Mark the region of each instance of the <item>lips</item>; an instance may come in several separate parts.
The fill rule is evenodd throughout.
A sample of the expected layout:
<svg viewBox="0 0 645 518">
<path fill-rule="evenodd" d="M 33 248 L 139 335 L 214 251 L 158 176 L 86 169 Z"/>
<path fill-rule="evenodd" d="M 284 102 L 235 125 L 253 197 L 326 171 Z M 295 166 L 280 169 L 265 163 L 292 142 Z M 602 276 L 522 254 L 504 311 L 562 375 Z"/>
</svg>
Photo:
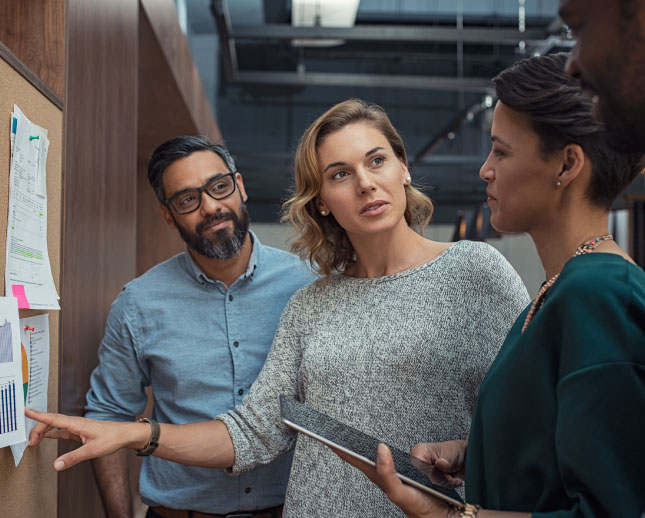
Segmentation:
<svg viewBox="0 0 645 518">
<path fill-rule="evenodd" d="M 364 205 L 360 211 L 360 215 L 373 215 L 380 214 L 384 210 L 388 203 L 382 200 L 377 200 Z"/>
<path fill-rule="evenodd" d="M 488 201 L 496 201 L 496 199 L 492 194 L 487 191 L 486 190 L 487 200 Z"/>
<path fill-rule="evenodd" d="M 205 221 L 200 222 L 196 228 L 197 234 L 202 234 L 210 231 L 217 230 L 222 227 L 223 227 L 226 222 L 233 219 L 234 215 L 230 213 L 220 213 L 212 215 L 204 220 Z"/>
</svg>

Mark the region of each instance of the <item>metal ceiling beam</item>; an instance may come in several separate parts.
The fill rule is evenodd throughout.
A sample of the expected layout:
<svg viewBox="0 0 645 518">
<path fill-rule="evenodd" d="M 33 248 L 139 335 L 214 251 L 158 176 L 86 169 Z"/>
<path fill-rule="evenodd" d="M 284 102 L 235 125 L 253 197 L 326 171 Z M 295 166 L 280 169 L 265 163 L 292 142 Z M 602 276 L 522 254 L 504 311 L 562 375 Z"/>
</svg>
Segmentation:
<svg viewBox="0 0 645 518">
<path fill-rule="evenodd" d="M 483 110 L 492 106 L 493 98 L 489 92 L 482 100 L 478 101 L 456 115 L 438 132 L 429 141 L 415 156 L 411 163 L 410 168 L 412 169 L 416 166 L 423 163 L 426 157 L 435 151 L 446 141 L 454 139 L 463 126 L 473 121 L 475 117 Z"/>
<path fill-rule="evenodd" d="M 211 8 L 216 25 L 220 43 L 221 55 L 222 63 L 225 77 L 228 82 L 233 82 L 237 81 L 238 65 L 234 39 L 231 36 L 231 23 L 226 0 L 212 0 Z"/>
<path fill-rule="evenodd" d="M 325 73 L 272 72 L 258 71 L 238 71 L 237 84 L 255 84 L 289 86 L 341 86 L 420 89 L 429 90 L 454 91 L 485 92 L 491 88 L 490 78 L 461 78 L 425 76 L 407 76 L 403 75 L 391 76 L 376 74 Z"/>
<path fill-rule="evenodd" d="M 341 39 L 347 41 L 427 42 L 454 42 L 500 44 L 516 45 L 521 41 L 529 42 L 545 40 L 549 35 L 544 29 L 531 29 L 521 32 L 515 28 L 476 28 L 468 27 L 460 29 L 450 27 L 418 26 L 359 25 L 351 28 L 295 27 L 285 24 L 269 24 L 262 26 L 234 26 L 231 36 L 235 40 L 264 40 L 269 39 L 280 40 L 303 39 Z"/>
</svg>

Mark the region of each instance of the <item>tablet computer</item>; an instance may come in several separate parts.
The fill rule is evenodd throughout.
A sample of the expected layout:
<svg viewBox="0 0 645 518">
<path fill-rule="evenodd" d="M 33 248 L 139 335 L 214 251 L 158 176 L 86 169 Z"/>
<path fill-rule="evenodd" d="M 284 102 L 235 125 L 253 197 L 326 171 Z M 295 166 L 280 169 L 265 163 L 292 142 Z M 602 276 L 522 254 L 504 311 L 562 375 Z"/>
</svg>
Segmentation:
<svg viewBox="0 0 645 518">
<path fill-rule="evenodd" d="M 281 413 L 282 421 L 289 427 L 323 443 L 369 464 L 375 466 L 377 447 L 380 441 L 289 397 L 280 396 Z M 403 482 L 443 500 L 452 505 L 464 509 L 464 503 L 460 496 L 452 487 L 441 471 L 433 466 L 394 447 L 388 445 L 391 449 L 397 474 Z"/>
</svg>

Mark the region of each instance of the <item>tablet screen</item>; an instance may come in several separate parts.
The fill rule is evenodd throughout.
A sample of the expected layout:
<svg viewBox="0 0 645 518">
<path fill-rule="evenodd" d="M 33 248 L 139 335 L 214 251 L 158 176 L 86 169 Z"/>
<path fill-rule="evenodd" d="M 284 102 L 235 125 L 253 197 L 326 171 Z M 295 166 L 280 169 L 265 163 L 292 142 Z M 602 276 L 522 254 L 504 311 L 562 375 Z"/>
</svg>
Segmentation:
<svg viewBox="0 0 645 518">
<path fill-rule="evenodd" d="M 313 438 L 371 464 L 375 465 L 377 446 L 382 442 L 311 408 L 306 405 L 288 397 L 280 396 L 281 414 L 283 422 L 288 426 Z M 460 496 L 452 487 L 441 471 L 420 459 L 413 458 L 407 453 L 389 445 L 391 450 L 397 473 L 402 481 L 459 507 L 463 507 L 463 502 Z"/>
</svg>

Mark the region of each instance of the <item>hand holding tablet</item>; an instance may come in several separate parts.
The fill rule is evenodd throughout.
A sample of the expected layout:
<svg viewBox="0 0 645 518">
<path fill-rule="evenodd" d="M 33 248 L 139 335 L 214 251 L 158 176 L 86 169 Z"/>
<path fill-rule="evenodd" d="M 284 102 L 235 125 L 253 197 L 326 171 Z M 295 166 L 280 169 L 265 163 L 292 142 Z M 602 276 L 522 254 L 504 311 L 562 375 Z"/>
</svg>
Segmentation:
<svg viewBox="0 0 645 518">
<path fill-rule="evenodd" d="M 344 459 L 358 467 L 356 462 L 350 461 L 348 457 L 372 466 L 376 465 L 377 448 L 380 441 L 313 409 L 306 405 L 288 397 L 280 396 L 282 421 L 288 426 L 327 445 Z M 462 499 L 453 488 L 453 483 L 439 470 L 432 465 L 390 446 L 394 463 L 398 477 L 405 483 L 442 500 L 447 503 L 461 509 L 464 505 Z"/>
</svg>

